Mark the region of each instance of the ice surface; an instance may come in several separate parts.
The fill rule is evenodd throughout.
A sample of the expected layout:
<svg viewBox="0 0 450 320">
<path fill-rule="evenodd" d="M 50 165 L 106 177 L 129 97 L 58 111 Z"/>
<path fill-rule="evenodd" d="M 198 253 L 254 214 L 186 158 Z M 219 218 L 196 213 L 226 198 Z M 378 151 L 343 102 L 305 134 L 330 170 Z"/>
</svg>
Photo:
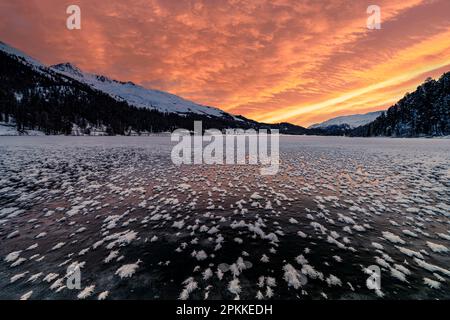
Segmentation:
<svg viewBox="0 0 450 320">
<path fill-rule="evenodd" d="M 282 136 L 280 142 L 281 171 L 276 176 L 260 176 L 258 166 L 240 165 L 173 165 L 170 160 L 171 142 L 168 136 L 138 137 L 0 137 L 0 272 L 0 299 L 115 299 L 123 298 L 174 299 L 273 299 L 450 298 L 450 219 L 450 140 Z M 366 288 L 367 268 L 377 264 L 381 269 L 381 291 Z M 74 290 L 67 287 L 65 275 L 69 266 L 80 268 L 82 287 Z"/>
</svg>

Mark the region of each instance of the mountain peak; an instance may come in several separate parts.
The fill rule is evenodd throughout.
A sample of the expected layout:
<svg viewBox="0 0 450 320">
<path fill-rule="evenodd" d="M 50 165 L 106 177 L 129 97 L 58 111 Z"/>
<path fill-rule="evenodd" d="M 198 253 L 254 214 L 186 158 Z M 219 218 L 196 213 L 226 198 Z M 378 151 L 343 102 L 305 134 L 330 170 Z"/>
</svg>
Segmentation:
<svg viewBox="0 0 450 320">
<path fill-rule="evenodd" d="M 73 75 L 75 75 L 79 77 L 83 77 L 83 73 L 82 72 L 79 68 L 72 64 L 68 62 L 64 62 L 66 63 L 62 63 L 51 66 L 50 68 L 55 69 L 59 71 Z"/>
<path fill-rule="evenodd" d="M 227 116 L 226 113 L 219 109 L 198 104 L 167 92 L 145 88 L 141 86 L 137 85 L 130 81 L 126 82 L 115 80 L 102 75 L 88 73 L 81 70 L 69 63 L 64 63 L 52 66 L 51 65 L 50 69 L 84 83 L 94 88 L 103 92 L 120 101 L 126 101 L 131 105 L 140 108 L 154 109 L 164 113 L 170 113 L 187 114 L 189 113 L 202 114 L 219 117 Z"/>
<path fill-rule="evenodd" d="M 356 114 L 344 116 L 341 116 L 329 119 L 327 121 L 309 126 L 310 129 L 324 128 L 332 126 L 336 126 L 347 125 L 351 129 L 364 125 L 373 121 L 385 111 L 374 111 L 376 112 L 371 112 L 364 114 Z"/>
<path fill-rule="evenodd" d="M 6 54 L 22 61 L 22 63 L 26 63 L 30 65 L 31 65 L 37 69 L 38 69 L 44 66 L 41 63 L 27 55 L 21 51 L 1 41 L 0 42 L 0 51 L 4 52 Z"/>
</svg>

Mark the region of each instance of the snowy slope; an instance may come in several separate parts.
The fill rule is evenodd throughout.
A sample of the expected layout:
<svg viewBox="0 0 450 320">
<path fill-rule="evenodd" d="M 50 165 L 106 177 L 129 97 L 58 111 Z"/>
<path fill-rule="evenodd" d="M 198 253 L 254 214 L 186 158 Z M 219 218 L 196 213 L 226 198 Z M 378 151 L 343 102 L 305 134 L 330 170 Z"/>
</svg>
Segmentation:
<svg viewBox="0 0 450 320">
<path fill-rule="evenodd" d="M 163 91 L 147 89 L 131 82 L 122 82 L 110 79 L 104 76 L 86 73 L 69 63 L 60 64 L 48 67 L 20 51 L 0 41 L 0 50 L 20 61 L 20 62 L 30 66 L 35 70 L 42 74 L 46 74 L 49 78 L 54 78 L 55 74 L 62 74 L 77 81 L 87 84 L 93 88 L 106 93 L 118 101 L 125 101 L 134 106 L 139 107 L 153 109 L 166 113 L 172 113 L 183 114 L 192 113 L 201 115 L 221 117 L 232 117 L 236 120 L 241 120 L 216 108 L 198 104 L 180 97 Z"/>
<path fill-rule="evenodd" d="M 28 56 L 19 50 L 16 49 L 0 41 L 0 51 L 2 51 L 10 56 L 11 56 L 15 58 L 23 63 L 28 65 L 32 67 L 35 70 L 41 73 L 47 72 L 46 71 L 46 66 L 45 66 L 36 60 Z"/>
<path fill-rule="evenodd" d="M 36 136 L 40 136 L 44 135 L 44 133 L 40 131 L 36 130 L 24 130 L 21 132 L 18 131 L 16 126 L 15 125 L 10 123 L 0 122 L 0 136 L 14 136 L 23 135 Z"/>
<path fill-rule="evenodd" d="M 6 123 L 2 122 L 0 122 L 0 136 L 12 136 L 19 135 L 19 133 L 15 125 L 10 125 Z"/>
<path fill-rule="evenodd" d="M 147 89 L 131 82 L 123 82 L 110 79 L 104 76 L 87 73 L 83 72 L 75 66 L 69 63 L 64 63 L 49 67 L 53 70 L 81 82 L 85 83 L 94 88 L 108 94 L 117 100 L 127 102 L 131 105 L 138 107 L 153 109 L 166 113 L 177 113 L 181 114 L 192 113 L 221 117 L 227 114 L 216 108 L 201 105 L 184 99 L 180 97 L 163 91 Z"/>
<path fill-rule="evenodd" d="M 324 128 L 332 126 L 348 125 L 351 128 L 355 128 L 369 123 L 375 120 L 379 116 L 381 115 L 383 111 L 375 111 L 377 112 L 372 112 L 364 114 L 358 114 L 346 116 L 342 116 L 330 119 L 324 122 L 317 124 L 312 125 L 308 128 L 314 129 L 312 128 Z"/>
</svg>

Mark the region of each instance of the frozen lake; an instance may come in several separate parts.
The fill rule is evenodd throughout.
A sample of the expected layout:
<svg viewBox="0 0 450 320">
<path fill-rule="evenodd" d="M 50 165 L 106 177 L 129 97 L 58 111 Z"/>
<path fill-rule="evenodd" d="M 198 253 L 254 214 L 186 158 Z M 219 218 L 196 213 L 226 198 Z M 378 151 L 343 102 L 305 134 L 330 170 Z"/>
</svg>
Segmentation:
<svg viewBox="0 0 450 320">
<path fill-rule="evenodd" d="M 0 299 L 71 299 L 84 298 L 129 299 L 373 299 L 381 297 L 392 299 L 450 299 L 450 140 L 284 136 L 280 138 L 280 172 L 274 176 L 261 176 L 257 166 L 241 165 L 173 165 L 170 158 L 172 144 L 167 136 L 143 137 L 0 137 Z M 371 290 L 366 287 L 367 267 L 377 265 L 381 270 L 381 290 Z M 81 289 L 67 289 L 67 269 L 70 265 L 81 267 Z"/>
</svg>

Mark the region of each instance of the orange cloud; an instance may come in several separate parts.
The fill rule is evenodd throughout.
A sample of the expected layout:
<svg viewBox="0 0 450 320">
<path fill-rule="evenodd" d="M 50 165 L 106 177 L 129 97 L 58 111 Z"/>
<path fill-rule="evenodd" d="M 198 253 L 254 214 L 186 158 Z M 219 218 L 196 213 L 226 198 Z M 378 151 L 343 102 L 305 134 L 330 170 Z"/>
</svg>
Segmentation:
<svg viewBox="0 0 450 320">
<path fill-rule="evenodd" d="M 24 51 L 48 64 L 70 61 L 87 71 L 104 74 L 120 80 L 130 80 L 148 87 L 168 91 L 200 103 L 217 106 L 227 111 L 267 122 L 289 121 L 305 126 L 334 116 L 383 109 L 398 99 L 407 91 L 411 91 L 427 76 L 437 76 L 444 71 L 450 70 L 450 17 L 450 2 L 446 0 L 405 0 L 401 1 L 377 0 L 382 12 L 382 30 L 370 30 L 366 28 L 366 9 L 371 1 L 330 0 L 326 1 L 288 0 L 131 0 L 127 1 L 79 0 L 70 3 L 80 5 L 82 12 L 82 30 L 70 31 L 65 28 L 65 9 L 68 4 L 58 0 L 18 0 L 0 3 L 0 39 Z"/>
</svg>

